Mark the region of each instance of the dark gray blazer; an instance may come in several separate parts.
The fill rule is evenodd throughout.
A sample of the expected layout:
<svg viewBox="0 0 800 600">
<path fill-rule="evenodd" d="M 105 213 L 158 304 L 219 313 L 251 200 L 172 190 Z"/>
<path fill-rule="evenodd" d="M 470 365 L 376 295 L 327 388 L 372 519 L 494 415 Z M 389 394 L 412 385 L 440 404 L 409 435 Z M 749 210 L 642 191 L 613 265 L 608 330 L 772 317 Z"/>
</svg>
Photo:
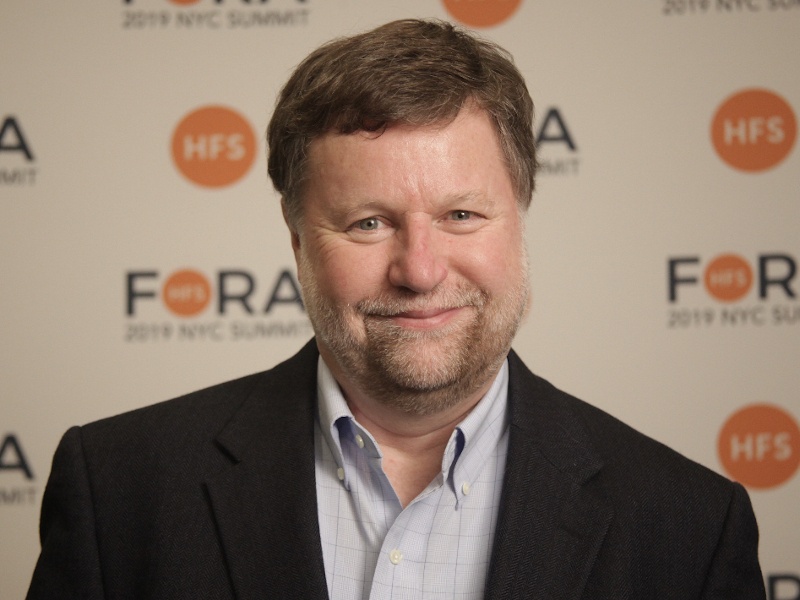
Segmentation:
<svg viewBox="0 0 800 600">
<path fill-rule="evenodd" d="M 313 427 L 315 416 L 317 351 L 313 341 L 292 358 L 273 369 L 69 431 L 59 445 L 43 501 L 41 528 L 42 549 L 29 592 L 29 599 L 324 599 L 327 594 L 318 526 L 314 474 Z M 512 351 L 510 360 L 510 443 L 500 513 L 485 598 L 553 600 L 602 599 L 759 599 L 765 596 L 757 555 L 757 527 L 745 489 L 694 463 L 532 374 Z"/>
</svg>

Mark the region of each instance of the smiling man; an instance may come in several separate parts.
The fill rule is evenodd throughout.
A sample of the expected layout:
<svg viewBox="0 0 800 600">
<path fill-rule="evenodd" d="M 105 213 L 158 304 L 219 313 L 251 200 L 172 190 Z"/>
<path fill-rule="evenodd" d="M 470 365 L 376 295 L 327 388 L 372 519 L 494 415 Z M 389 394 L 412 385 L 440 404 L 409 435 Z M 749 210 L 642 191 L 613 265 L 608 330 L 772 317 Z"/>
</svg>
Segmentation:
<svg viewBox="0 0 800 600">
<path fill-rule="evenodd" d="M 300 353 L 271 370 L 67 432 L 58 448 L 42 508 L 42 551 L 28 598 L 329 598 L 333 600 L 400 599 L 756 599 L 765 597 L 758 560 L 756 524 L 746 491 L 533 375 L 510 348 L 529 303 L 524 219 L 534 187 L 533 106 L 521 76 L 503 49 L 443 22 L 407 20 L 325 44 L 300 64 L 280 94 L 268 133 L 270 176 L 280 194 L 314 338 Z"/>
</svg>

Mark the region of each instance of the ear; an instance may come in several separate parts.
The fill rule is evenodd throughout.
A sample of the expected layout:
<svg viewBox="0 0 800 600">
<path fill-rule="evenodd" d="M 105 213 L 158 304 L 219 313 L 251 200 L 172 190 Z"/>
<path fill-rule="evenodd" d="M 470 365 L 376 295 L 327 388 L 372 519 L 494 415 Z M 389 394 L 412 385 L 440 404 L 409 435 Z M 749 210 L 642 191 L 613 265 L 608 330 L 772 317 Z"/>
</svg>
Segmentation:
<svg viewBox="0 0 800 600">
<path fill-rule="evenodd" d="M 300 248 L 300 238 L 299 233 L 295 224 L 293 224 L 290 218 L 285 197 L 281 197 L 281 206 L 283 218 L 286 225 L 290 232 L 292 248 L 295 254 L 296 255 Z"/>
</svg>

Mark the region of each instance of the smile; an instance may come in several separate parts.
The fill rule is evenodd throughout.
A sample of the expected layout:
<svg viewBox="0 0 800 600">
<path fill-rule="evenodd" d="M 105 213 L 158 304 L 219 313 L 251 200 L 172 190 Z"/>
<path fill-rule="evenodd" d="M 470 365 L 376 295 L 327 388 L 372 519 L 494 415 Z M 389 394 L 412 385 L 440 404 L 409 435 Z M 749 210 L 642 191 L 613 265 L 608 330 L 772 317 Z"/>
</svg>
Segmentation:
<svg viewBox="0 0 800 600">
<path fill-rule="evenodd" d="M 431 308 L 405 311 L 390 315 L 369 315 L 369 316 L 390 322 L 396 326 L 409 329 L 424 330 L 437 329 L 450 324 L 459 319 L 459 318 L 472 307 L 466 306 L 443 308 Z"/>
</svg>

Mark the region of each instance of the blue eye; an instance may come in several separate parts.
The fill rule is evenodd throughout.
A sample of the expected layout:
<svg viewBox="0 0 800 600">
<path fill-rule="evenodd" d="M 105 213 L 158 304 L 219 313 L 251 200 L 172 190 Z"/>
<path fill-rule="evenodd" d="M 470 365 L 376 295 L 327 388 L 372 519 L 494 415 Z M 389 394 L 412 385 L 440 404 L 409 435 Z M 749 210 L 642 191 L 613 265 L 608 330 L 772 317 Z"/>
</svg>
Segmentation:
<svg viewBox="0 0 800 600">
<path fill-rule="evenodd" d="M 378 229 L 380 227 L 380 223 L 379 219 L 372 217 L 361 220 L 357 224 L 358 229 L 365 231 L 370 231 Z"/>
<path fill-rule="evenodd" d="M 472 216 L 472 212 L 464 210 L 456 210 L 451 213 L 452 220 L 459 221 L 465 221 L 469 220 Z"/>
</svg>

